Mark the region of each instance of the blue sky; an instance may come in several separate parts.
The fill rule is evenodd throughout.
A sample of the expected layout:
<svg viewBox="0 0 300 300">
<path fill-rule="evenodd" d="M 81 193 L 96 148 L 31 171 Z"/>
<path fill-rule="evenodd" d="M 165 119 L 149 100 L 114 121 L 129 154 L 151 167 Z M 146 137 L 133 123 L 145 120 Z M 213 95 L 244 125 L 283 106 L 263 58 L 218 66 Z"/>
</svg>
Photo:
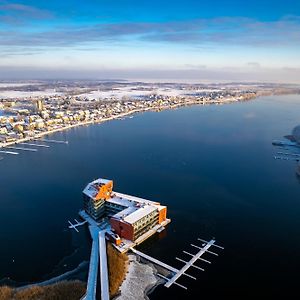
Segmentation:
<svg viewBox="0 0 300 300">
<path fill-rule="evenodd" d="M 40 0 L 14 1 L 0 0 L 0 78 L 11 77 L 26 74 L 30 77 L 47 76 L 74 77 L 74 71 L 79 77 L 143 77 L 188 78 L 206 80 L 239 80 L 297 81 L 300 77 L 300 0 L 278 0 L 226 1 L 218 0 L 204 1 L 198 0 L 172 1 L 100 0 L 74 1 Z"/>
</svg>

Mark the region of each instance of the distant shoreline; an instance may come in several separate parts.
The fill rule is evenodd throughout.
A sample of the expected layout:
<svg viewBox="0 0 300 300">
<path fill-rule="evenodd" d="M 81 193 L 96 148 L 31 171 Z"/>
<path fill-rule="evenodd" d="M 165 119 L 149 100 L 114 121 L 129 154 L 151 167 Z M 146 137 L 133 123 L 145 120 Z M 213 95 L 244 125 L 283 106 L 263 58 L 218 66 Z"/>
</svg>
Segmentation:
<svg viewBox="0 0 300 300">
<path fill-rule="evenodd" d="M 38 133 L 36 135 L 5 143 L 0 143 L 0 149 L 13 146 L 25 142 L 37 140 L 45 136 L 50 135 L 54 133 L 63 131 L 81 126 L 84 126 L 94 124 L 98 124 L 117 119 L 123 118 L 134 114 L 148 111 L 152 111 L 174 109 L 182 107 L 197 105 L 220 105 L 247 101 L 255 99 L 261 95 L 256 95 L 242 99 L 236 99 L 236 98 L 224 100 L 215 100 L 205 101 L 193 100 L 187 101 L 183 103 L 177 103 L 173 105 L 167 105 L 151 107 L 140 108 L 136 109 L 106 118 L 95 120 L 88 120 L 76 123 L 77 124 L 70 124 L 62 127 L 49 130 L 44 132 Z"/>
</svg>

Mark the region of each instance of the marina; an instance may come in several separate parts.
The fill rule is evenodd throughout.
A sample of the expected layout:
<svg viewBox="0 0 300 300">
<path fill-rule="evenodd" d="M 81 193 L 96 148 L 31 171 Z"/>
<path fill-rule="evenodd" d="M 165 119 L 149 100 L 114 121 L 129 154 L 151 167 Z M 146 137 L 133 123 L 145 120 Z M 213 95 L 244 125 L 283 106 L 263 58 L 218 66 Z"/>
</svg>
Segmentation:
<svg viewBox="0 0 300 300">
<path fill-rule="evenodd" d="M 285 152 L 281 151 L 278 151 L 276 156 L 275 154 L 274 157 L 275 160 L 294 161 L 298 163 L 296 167 L 296 173 L 298 177 L 299 175 L 299 169 L 300 153 L 295 153 L 296 150 L 299 149 L 300 145 L 300 125 L 298 125 L 292 130 L 292 134 L 286 137 L 291 141 L 285 142 L 287 141 L 275 142 L 273 140 L 272 145 L 281 147 L 283 145 L 286 151 Z M 291 145 L 294 149 L 291 149 L 290 147 Z M 290 151 L 293 150 L 293 152 L 287 152 Z M 296 148 L 293 147 L 298 147 Z"/>
<path fill-rule="evenodd" d="M 18 155 L 19 153 L 20 152 L 12 151 L 8 151 L 11 150 L 15 150 L 27 152 L 37 152 L 40 147 L 40 149 L 45 148 L 50 148 L 50 145 L 45 144 L 31 143 L 25 141 L 40 141 L 44 143 L 49 143 L 64 144 L 68 144 L 68 141 L 63 140 L 49 139 L 24 139 L 24 141 L 16 143 L 9 143 L 9 145 L 0 147 L 0 153 L 11 155 Z M 26 147 L 14 146 L 16 145 L 23 145 Z M 26 146 L 34 147 L 38 147 L 36 148 L 30 148 Z"/>
</svg>

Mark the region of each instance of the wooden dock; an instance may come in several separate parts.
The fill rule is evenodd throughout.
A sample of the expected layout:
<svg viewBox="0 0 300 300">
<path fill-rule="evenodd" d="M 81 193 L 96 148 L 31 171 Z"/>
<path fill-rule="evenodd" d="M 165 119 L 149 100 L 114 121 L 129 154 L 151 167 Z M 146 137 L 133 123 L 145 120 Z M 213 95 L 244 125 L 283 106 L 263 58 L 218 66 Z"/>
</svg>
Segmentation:
<svg viewBox="0 0 300 300">
<path fill-rule="evenodd" d="M 0 150 L 0 153 L 14 155 L 18 155 L 19 153 L 18 152 L 8 151 Z"/>
<path fill-rule="evenodd" d="M 36 152 L 39 150 L 31 148 L 18 147 L 10 146 L 5 148 L 10 149 L 23 151 Z"/>
<path fill-rule="evenodd" d="M 53 143 L 64 144 L 68 144 L 68 141 L 57 140 L 51 139 L 36 139 L 43 142 Z"/>
<path fill-rule="evenodd" d="M 18 144 L 23 145 L 25 145 L 37 147 L 43 147 L 48 148 L 51 146 L 47 145 L 40 144 L 30 143 L 23 142 Z"/>
<path fill-rule="evenodd" d="M 200 250 L 195 254 L 185 251 L 182 252 L 192 257 L 189 261 L 187 261 L 177 257 L 175 259 L 185 264 L 181 269 L 177 269 L 169 265 L 164 263 L 161 261 L 139 251 L 133 248 L 129 248 L 132 252 L 149 261 L 164 268 L 165 269 L 171 271 L 173 277 L 169 278 L 160 274 L 157 275 L 162 278 L 166 281 L 165 286 L 168 288 L 174 284 L 184 289 L 188 288 L 177 282 L 177 280 L 183 275 L 195 280 L 197 278 L 187 273 L 188 269 L 191 267 L 195 268 L 201 271 L 204 271 L 204 269 L 194 264 L 199 260 L 200 260 L 206 263 L 211 264 L 211 262 L 201 257 L 204 253 L 208 253 L 213 255 L 218 256 L 218 254 L 209 250 L 213 246 L 223 250 L 224 248 L 220 246 L 215 244 L 215 239 L 208 241 L 198 238 L 198 240 L 202 242 L 202 246 L 198 246 L 193 244 L 191 246 Z"/>
<path fill-rule="evenodd" d="M 161 261 L 150 256 L 133 248 L 130 248 L 130 250 L 134 253 L 147 260 L 168 270 L 172 272 L 177 273 L 179 270 L 162 262 Z"/>
</svg>

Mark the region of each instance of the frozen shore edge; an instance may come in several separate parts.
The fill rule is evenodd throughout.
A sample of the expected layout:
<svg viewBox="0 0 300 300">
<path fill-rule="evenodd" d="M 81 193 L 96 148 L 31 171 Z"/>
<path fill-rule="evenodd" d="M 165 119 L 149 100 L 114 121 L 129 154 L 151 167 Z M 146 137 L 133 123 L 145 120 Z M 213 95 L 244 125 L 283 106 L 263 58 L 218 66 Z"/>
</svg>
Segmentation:
<svg viewBox="0 0 300 300">
<path fill-rule="evenodd" d="M 149 300 L 148 295 L 150 295 L 158 285 L 162 283 L 161 279 L 156 276 L 157 272 L 156 268 L 151 264 L 143 263 L 138 260 L 137 256 L 133 254 L 128 255 L 129 260 L 129 264 L 127 273 L 125 279 L 122 284 L 120 288 L 120 294 L 113 299 L 116 300 Z"/>
</svg>

